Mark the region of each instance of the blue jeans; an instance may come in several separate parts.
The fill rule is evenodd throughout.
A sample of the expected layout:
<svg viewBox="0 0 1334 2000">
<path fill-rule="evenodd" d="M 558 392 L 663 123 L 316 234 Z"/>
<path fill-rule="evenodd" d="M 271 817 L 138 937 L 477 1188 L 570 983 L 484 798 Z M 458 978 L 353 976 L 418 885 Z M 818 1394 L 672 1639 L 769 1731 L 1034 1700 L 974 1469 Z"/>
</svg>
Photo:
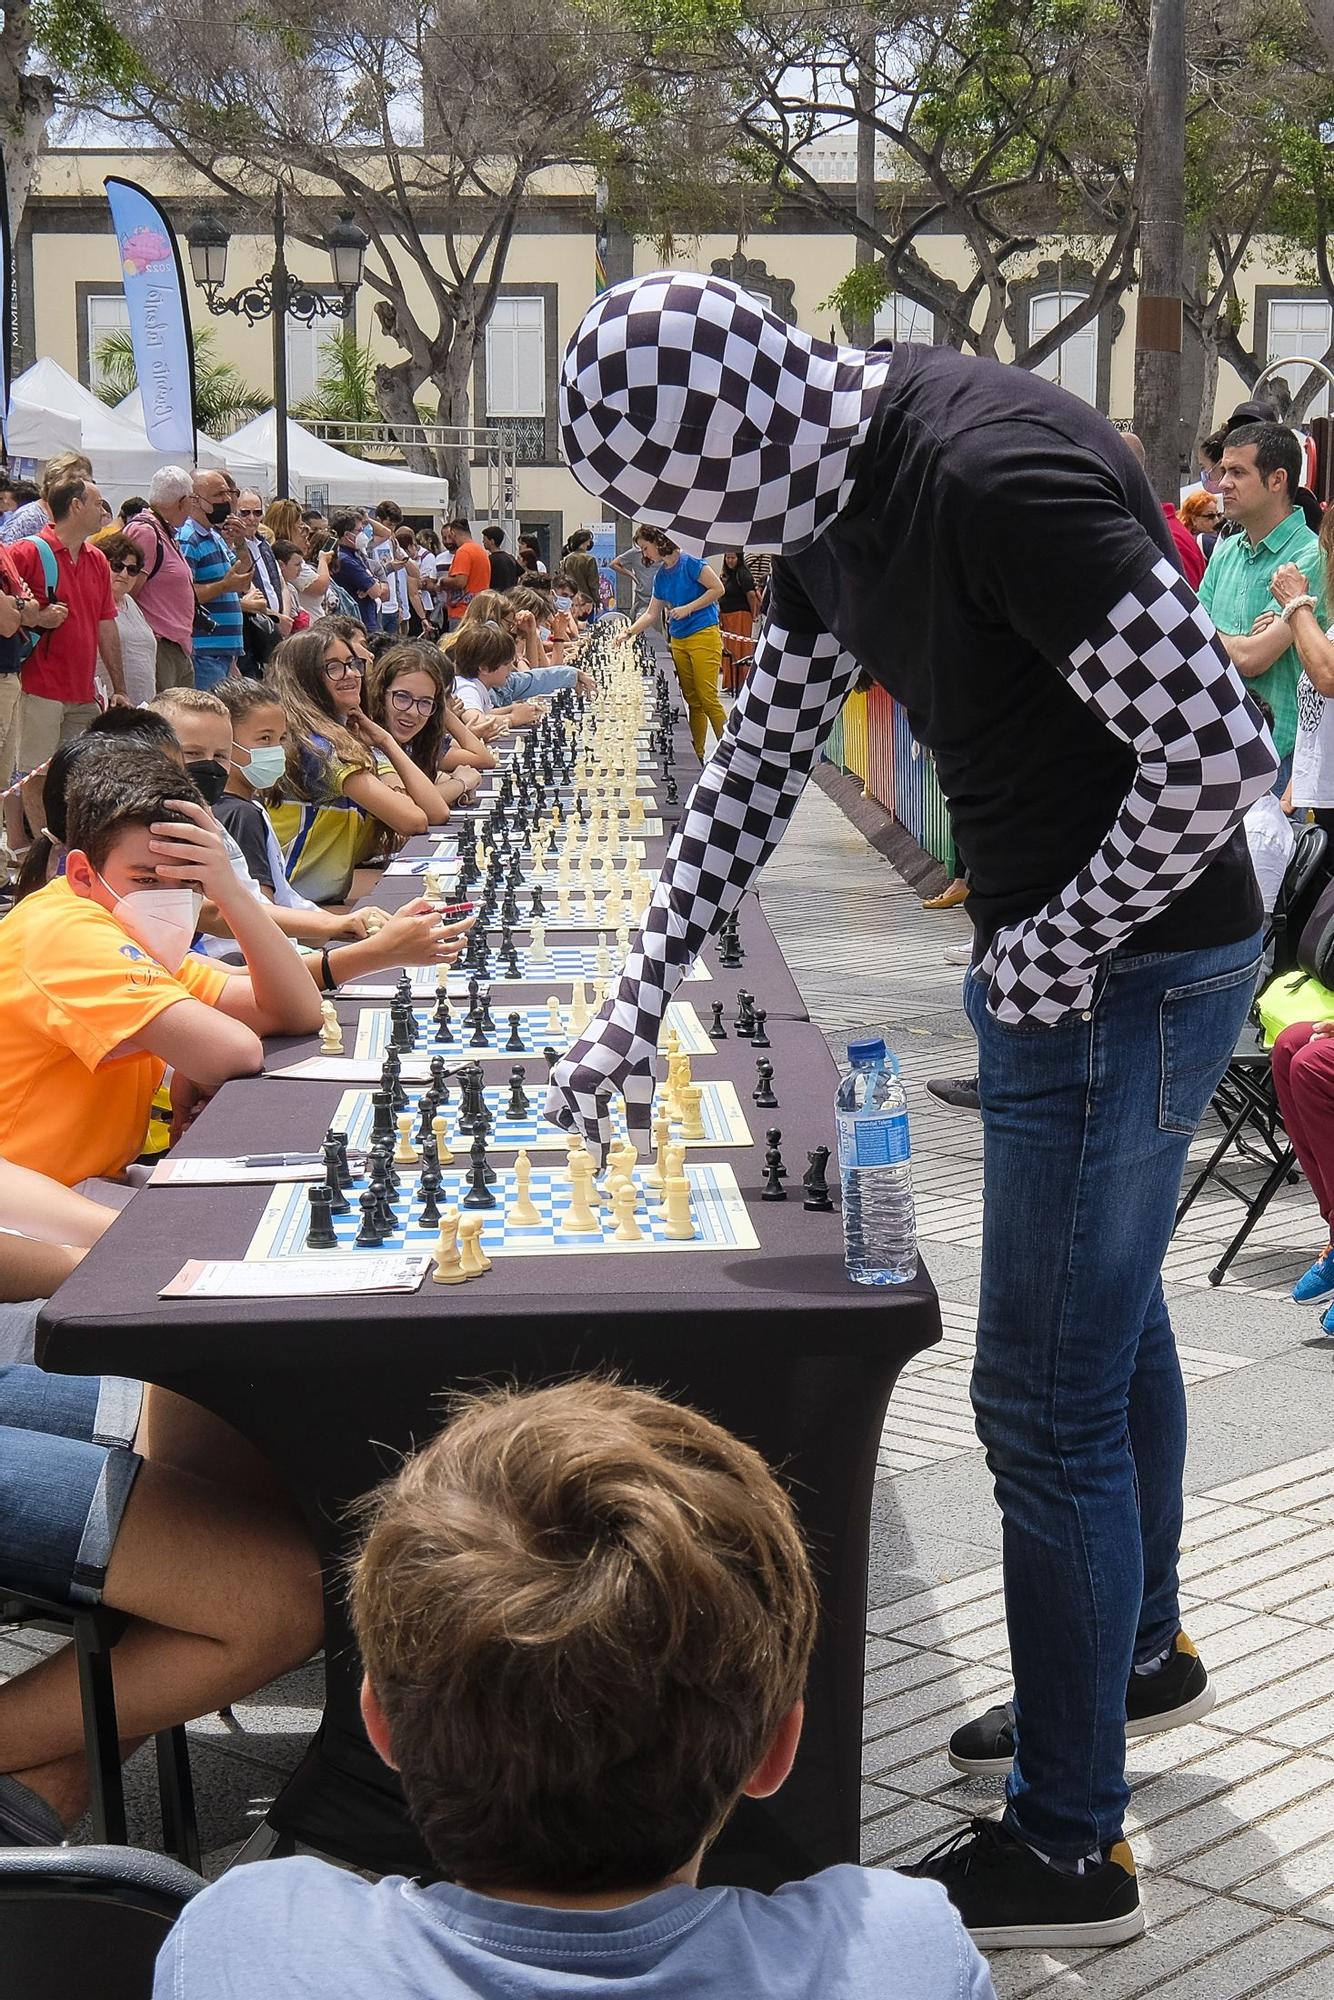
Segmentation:
<svg viewBox="0 0 1334 2000">
<path fill-rule="evenodd" d="M 196 650 L 193 655 L 194 682 L 197 689 L 209 691 L 229 676 L 238 656 L 225 653 Z"/>
<path fill-rule="evenodd" d="M 978 1042 L 986 1204 L 973 1406 L 1002 1515 L 1006 1611 L 1015 1684 L 1017 1753 L 1007 1788 L 1006 1821 L 1043 1852 L 1070 1859 L 1120 1839 L 1125 1807 L 1125 1694 L 1133 1662 L 1154 1659 L 1180 1627 L 1177 1574 L 1186 1432 L 1184 1389 L 1160 1275 L 1190 1139 L 1228 1062 L 1252 999 L 1259 967 L 1259 939 L 1188 953 L 1114 954 L 1101 966 L 1091 1009 L 1052 1028 L 1001 1026 L 987 1014 L 984 983 L 969 974 L 964 1002 Z"/>
</svg>

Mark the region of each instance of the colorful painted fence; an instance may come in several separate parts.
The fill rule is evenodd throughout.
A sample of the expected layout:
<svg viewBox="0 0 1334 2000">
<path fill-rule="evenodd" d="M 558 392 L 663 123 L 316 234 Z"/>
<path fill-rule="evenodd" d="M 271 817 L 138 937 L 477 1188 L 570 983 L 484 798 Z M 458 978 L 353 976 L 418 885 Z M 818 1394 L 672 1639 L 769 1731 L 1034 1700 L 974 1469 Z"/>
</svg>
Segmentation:
<svg viewBox="0 0 1334 2000">
<path fill-rule="evenodd" d="M 952 869 L 954 858 L 949 816 L 929 753 L 914 739 L 905 711 L 884 689 L 874 686 L 868 692 L 854 693 L 849 698 L 828 739 L 825 754 L 840 769 L 859 778 L 867 795 L 875 799 L 928 853 Z"/>
</svg>

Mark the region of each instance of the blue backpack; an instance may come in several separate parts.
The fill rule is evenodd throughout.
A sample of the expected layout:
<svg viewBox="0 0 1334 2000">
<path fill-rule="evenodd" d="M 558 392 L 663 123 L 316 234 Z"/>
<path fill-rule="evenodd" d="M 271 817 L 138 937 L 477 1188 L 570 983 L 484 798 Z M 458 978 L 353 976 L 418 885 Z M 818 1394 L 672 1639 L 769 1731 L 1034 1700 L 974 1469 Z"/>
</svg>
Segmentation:
<svg viewBox="0 0 1334 2000">
<path fill-rule="evenodd" d="M 9 642 L 0 642 L 15 650 L 12 665 L 0 654 L 0 665 L 10 672 L 22 667 L 45 635 L 41 630 L 24 627 Z M 45 586 L 45 604 L 55 602 L 59 579 L 56 557 L 48 542 L 41 537 L 23 538 L 39 551 Z"/>
</svg>

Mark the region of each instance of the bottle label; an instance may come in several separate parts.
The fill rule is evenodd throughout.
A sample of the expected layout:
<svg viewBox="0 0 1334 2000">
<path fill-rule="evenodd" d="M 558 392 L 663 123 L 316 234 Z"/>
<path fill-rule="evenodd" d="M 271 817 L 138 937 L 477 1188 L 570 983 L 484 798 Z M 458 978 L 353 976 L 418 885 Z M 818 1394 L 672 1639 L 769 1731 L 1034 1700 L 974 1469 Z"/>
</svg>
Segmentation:
<svg viewBox="0 0 1334 2000">
<path fill-rule="evenodd" d="M 892 1115 L 876 1117 L 839 1117 L 840 1155 L 842 1166 L 858 1168 L 897 1165 L 910 1160 L 909 1126 L 906 1110 Z"/>
</svg>

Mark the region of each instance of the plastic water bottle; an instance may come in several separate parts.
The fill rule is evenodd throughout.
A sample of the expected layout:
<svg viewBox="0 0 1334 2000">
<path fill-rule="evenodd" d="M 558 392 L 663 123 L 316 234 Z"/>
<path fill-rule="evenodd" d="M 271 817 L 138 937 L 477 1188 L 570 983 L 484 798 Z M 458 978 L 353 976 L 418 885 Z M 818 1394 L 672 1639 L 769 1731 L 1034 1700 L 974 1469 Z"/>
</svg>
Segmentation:
<svg viewBox="0 0 1334 2000">
<path fill-rule="evenodd" d="M 838 1138 L 846 1267 L 851 1278 L 858 1283 L 878 1286 L 906 1282 L 916 1275 L 918 1262 L 907 1103 L 896 1061 L 881 1038 L 854 1041 L 848 1045 L 849 1072 L 839 1085 L 835 1106 Z"/>
</svg>

